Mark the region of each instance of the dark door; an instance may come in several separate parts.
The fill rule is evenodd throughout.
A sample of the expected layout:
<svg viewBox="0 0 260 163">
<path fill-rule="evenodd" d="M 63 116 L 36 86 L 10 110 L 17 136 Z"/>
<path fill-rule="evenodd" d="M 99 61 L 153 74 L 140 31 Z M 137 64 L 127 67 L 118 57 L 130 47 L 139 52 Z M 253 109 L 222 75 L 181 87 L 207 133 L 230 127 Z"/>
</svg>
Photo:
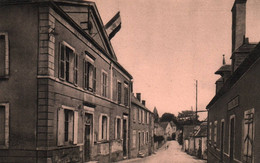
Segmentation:
<svg viewBox="0 0 260 163">
<path fill-rule="evenodd" d="M 126 156 L 127 154 L 127 122 L 125 118 L 123 121 L 123 156 Z"/>
<path fill-rule="evenodd" d="M 220 143 L 221 147 L 221 162 L 223 162 L 223 157 L 224 149 L 223 144 L 224 146 L 224 122 L 221 122 L 221 138 L 220 136 L 221 140 L 221 145 Z"/>
<path fill-rule="evenodd" d="M 234 118 L 232 118 L 230 122 L 230 162 L 233 162 L 234 154 L 233 156 L 234 150 L 234 126 L 235 128 L 234 124 L 235 126 L 234 122 Z"/>
<path fill-rule="evenodd" d="M 85 153 L 84 151 L 85 155 L 85 161 L 90 161 L 91 145 L 91 137 L 92 133 L 91 135 L 92 121 L 92 115 L 90 114 L 86 114 L 85 121 L 85 142 L 84 146 L 85 150 L 84 149 Z"/>
<path fill-rule="evenodd" d="M 140 151 L 141 147 L 141 133 L 139 131 L 139 140 L 138 144 L 139 142 L 138 147 L 138 153 Z"/>
</svg>

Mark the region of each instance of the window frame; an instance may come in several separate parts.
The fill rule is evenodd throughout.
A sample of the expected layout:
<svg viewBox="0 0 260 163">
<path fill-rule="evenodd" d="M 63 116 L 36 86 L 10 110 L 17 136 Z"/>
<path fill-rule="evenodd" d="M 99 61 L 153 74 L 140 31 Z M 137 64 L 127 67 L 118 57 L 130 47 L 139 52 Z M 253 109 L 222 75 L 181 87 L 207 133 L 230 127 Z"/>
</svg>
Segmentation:
<svg viewBox="0 0 260 163">
<path fill-rule="evenodd" d="M 108 141 L 109 139 L 109 116 L 106 114 L 101 113 L 99 119 L 99 141 Z M 106 116 L 107 120 L 106 126 L 107 124 L 106 129 L 106 137 L 104 138 L 103 136 L 102 138 L 103 128 L 102 126 L 103 124 L 102 120 L 104 116 L 105 118 Z"/>
<path fill-rule="evenodd" d="M 129 106 L 129 84 L 125 82 L 124 83 L 124 104 L 125 106 Z"/>
<path fill-rule="evenodd" d="M 118 104 L 122 104 L 122 82 L 118 80 L 117 81 L 117 100 Z M 119 87 L 120 88 L 120 92 L 119 89 Z M 120 83 L 120 87 L 119 86 Z"/>
<path fill-rule="evenodd" d="M 58 120 L 57 127 L 57 145 L 60 146 L 76 145 L 79 144 L 78 139 L 78 124 L 79 126 L 78 120 L 79 116 L 78 114 L 78 110 L 77 110 L 73 107 L 62 105 L 59 109 L 58 107 L 58 112 L 57 117 L 58 115 L 57 122 Z M 71 133 L 68 133 L 68 141 L 65 140 L 65 134 L 66 134 L 65 130 L 65 111 L 71 112 L 73 116 L 73 120 L 69 123 L 72 123 L 71 138 L 71 140 L 69 140 L 69 134 Z M 59 123 L 63 123 L 64 126 L 59 126 L 61 125 L 63 125 Z M 59 137 L 59 135 L 62 135 L 62 137 Z M 62 115 L 63 115 L 63 117 L 59 117 Z M 64 119 L 60 119 L 63 118 L 64 118 Z M 62 140 L 59 140 L 60 139 Z"/>
<path fill-rule="evenodd" d="M 96 92 L 96 66 L 95 68 L 94 63 L 87 61 L 89 60 L 84 59 L 83 64 L 83 85 L 84 89 L 88 90 L 92 92 Z M 92 68 L 92 77 L 90 80 L 90 68 Z M 91 85 L 92 82 L 92 86 L 89 85 Z M 91 80 L 91 83 L 90 82 Z"/>
<path fill-rule="evenodd" d="M 122 139 L 122 118 L 120 116 L 116 116 L 115 121 L 115 139 Z M 120 128 L 119 135 L 118 134 L 118 119 L 120 121 L 120 125 L 119 130 Z"/>
<path fill-rule="evenodd" d="M 9 54 L 9 37 L 7 32 L 0 32 L 0 36 L 4 36 L 5 37 L 4 41 L 5 39 L 5 55 L 4 59 L 5 57 L 4 62 L 4 75 L 2 76 L 0 76 L 0 78 L 8 78 L 10 74 L 10 69 Z"/>
<path fill-rule="evenodd" d="M 5 136 L 4 140 L 4 144 L 0 145 L 0 149 L 8 149 L 9 147 L 9 134 L 10 122 L 9 118 L 10 119 L 9 115 L 10 107 L 9 103 L 0 103 L 0 106 L 4 107 L 5 119 L 4 124 L 5 122 L 4 127 L 5 125 L 4 129 L 5 131 L 4 138 Z"/>
<path fill-rule="evenodd" d="M 101 73 L 101 96 L 104 97 L 108 98 L 108 80 L 109 82 L 108 77 L 108 73 L 104 70 L 102 70 Z M 102 77 L 106 76 L 106 83 L 104 83 L 104 78 Z M 104 91 L 105 89 L 105 93 Z"/>
<path fill-rule="evenodd" d="M 75 65 L 76 61 L 74 60 L 77 59 L 77 64 L 78 62 L 78 56 L 75 52 L 75 48 L 73 47 L 65 41 L 61 41 L 63 42 L 60 42 L 59 60 L 59 79 L 62 79 L 60 80 L 65 81 L 71 83 L 76 84 L 78 83 L 78 66 L 76 69 Z M 72 55 L 66 53 L 66 48 L 67 48 L 72 51 Z M 73 60 L 73 65 L 70 64 L 72 63 L 70 57 L 71 56 L 73 56 L 74 62 Z M 74 77 L 70 77 L 70 74 L 74 75 L 72 76 Z M 62 53 L 63 55 L 63 60 L 62 57 Z M 63 67 L 63 71 L 62 72 L 62 67 Z M 72 71 L 74 72 L 69 72 Z M 67 56 L 68 54 L 68 58 Z M 63 73 L 63 77 L 62 75 Z M 75 76 L 76 74 L 77 76 Z M 63 63 L 63 66 L 62 65 Z"/>
<path fill-rule="evenodd" d="M 217 141 L 218 135 L 217 137 L 218 133 L 218 121 L 216 121 L 218 120 L 214 121 L 214 134 L 213 132 L 214 137 L 213 138 L 215 148 L 217 145 Z"/>
</svg>

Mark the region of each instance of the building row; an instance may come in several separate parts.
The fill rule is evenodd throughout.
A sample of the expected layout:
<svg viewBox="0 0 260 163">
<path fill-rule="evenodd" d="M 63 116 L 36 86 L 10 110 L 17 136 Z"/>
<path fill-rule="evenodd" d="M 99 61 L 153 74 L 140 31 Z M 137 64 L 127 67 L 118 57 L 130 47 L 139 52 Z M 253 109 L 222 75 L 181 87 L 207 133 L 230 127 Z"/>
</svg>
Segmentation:
<svg viewBox="0 0 260 163">
<path fill-rule="evenodd" d="M 141 94 L 133 95 L 133 77 L 118 61 L 110 41 L 111 35 L 107 33 L 95 3 L 86 1 L 54 0 L 43 0 L 37 1 L 29 0 L 19 1 L 0 1 L 0 162 L 85 162 L 93 160 L 101 162 L 112 162 L 141 155 L 150 155 L 153 151 L 153 136 L 154 132 L 153 113 L 145 105 L 145 101 L 141 101 Z"/>
<path fill-rule="evenodd" d="M 259 84 L 260 76 L 259 69 L 260 71 L 260 47 L 259 43 L 250 43 L 245 36 L 246 32 L 246 0 L 235 0 L 232 9 L 232 46 L 231 65 L 226 64 L 225 60 L 223 60 L 223 65 L 214 73 L 222 76 L 216 82 L 216 94 L 207 106 L 208 112 L 208 162 L 213 163 L 218 162 L 253 163 L 260 159 L 260 142 L 257 138 L 260 134 L 260 127 L 258 122 L 260 117 L 259 106 L 260 108 L 260 82 Z"/>
</svg>

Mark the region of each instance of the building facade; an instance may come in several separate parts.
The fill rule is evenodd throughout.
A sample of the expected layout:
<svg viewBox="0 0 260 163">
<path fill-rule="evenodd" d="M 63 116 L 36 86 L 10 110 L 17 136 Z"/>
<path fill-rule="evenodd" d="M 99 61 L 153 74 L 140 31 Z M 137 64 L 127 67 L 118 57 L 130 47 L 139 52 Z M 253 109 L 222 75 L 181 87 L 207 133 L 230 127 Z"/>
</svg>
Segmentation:
<svg viewBox="0 0 260 163">
<path fill-rule="evenodd" d="M 135 97 L 132 93 L 131 100 L 130 123 L 130 157 L 133 158 L 138 157 L 142 157 L 150 155 L 154 152 L 154 121 L 153 114 L 150 110 L 146 108 L 144 99 L 141 102 L 141 93 L 137 93 L 137 97 Z"/>
<path fill-rule="evenodd" d="M 132 77 L 118 62 L 97 9 L 95 3 L 83 1 L 29 1 L 2 1 L 0 5 L 0 109 L 0 162 L 82 162 L 92 160 L 97 160 L 101 162 L 108 162 L 120 160 L 128 157 L 129 149 L 129 118 L 131 83 Z"/>
<path fill-rule="evenodd" d="M 245 39 L 246 5 L 246 0 L 235 0 L 232 10 L 232 64 L 227 66 L 223 61 L 223 66 L 215 73 L 221 75 L 221 79 L 216 82 L 216 95 L 207 106 L 208 112 L 208 162 L 213 163 L 218 162 L 253 163 L 260 159 L 259 151 L 260 147 L 260 143 L 258 137 L 260 133 L 258 122 L 260 117 L 259 109 L 260 105 L 260 93 L 259 95 L 260 87 L 260 82 L 259 84 L 260 77 L 259 73 L 260 67 L 260 63 L 259 59 L 260 53 L 260 45 L 250 43 L 246 37 Z"/>
</svg>

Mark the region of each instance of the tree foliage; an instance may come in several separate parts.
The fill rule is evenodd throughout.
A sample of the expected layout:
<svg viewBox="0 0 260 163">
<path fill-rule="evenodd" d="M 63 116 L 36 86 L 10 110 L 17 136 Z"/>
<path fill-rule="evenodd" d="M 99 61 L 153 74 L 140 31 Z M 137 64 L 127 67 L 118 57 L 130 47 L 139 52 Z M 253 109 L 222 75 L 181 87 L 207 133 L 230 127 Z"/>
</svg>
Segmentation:
<svg viewBox="0 0 260 163">
<path fill-rule="evenodd" d="M 158 123 L 159 121 L 159 115 L 156 107 L 155 106 L 153 111 L 154 115 L 154 122 Z"/>
</svg>

